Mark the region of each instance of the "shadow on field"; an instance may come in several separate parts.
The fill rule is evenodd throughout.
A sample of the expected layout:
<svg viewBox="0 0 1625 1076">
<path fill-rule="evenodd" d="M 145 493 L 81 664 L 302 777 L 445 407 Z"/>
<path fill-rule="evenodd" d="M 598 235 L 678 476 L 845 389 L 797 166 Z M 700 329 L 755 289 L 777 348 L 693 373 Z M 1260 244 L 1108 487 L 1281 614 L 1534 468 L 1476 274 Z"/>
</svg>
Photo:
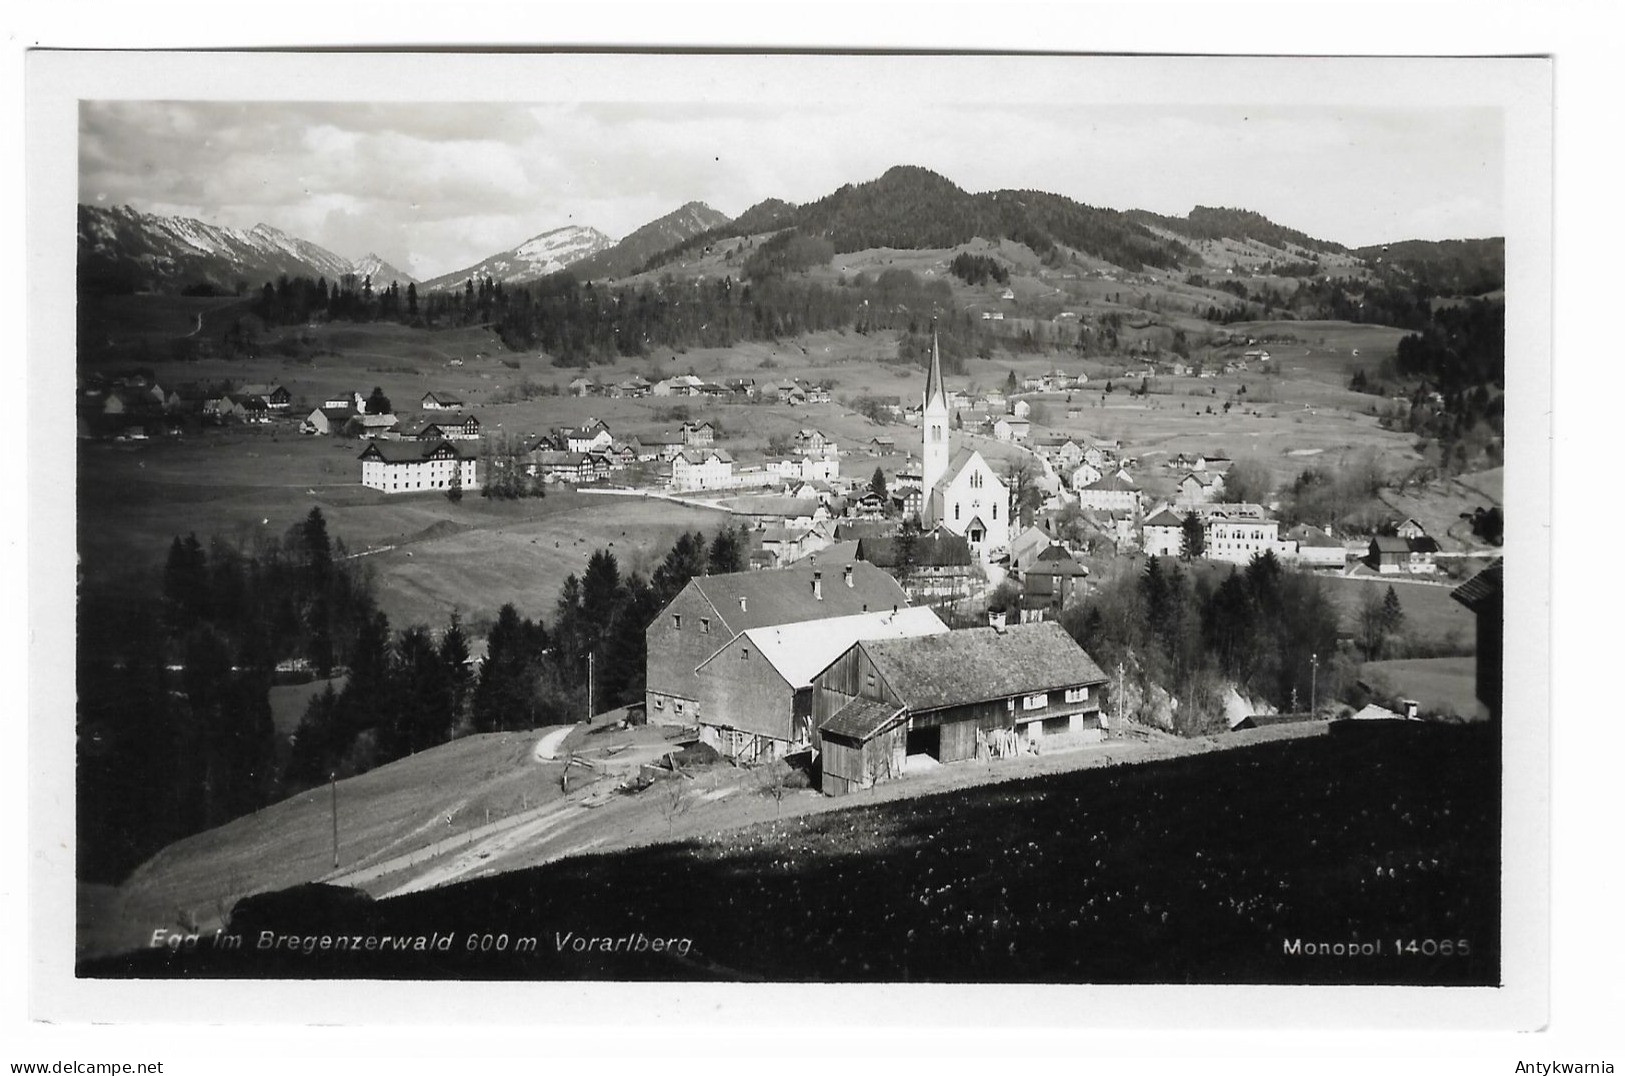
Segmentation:
<svg viewBox="0 0 1625 1076">
<path fill-rule="evenodd" d="M 242 947 L 152 950 L 80 967 L 84 976 L 662 979 L 1147 983 L 1498 984 L 1500 756 L 1494 728 L 1373 722 L 1334 725 L 1331 735 L 1137 765 L 1074 772 L 812 815 L 687 842 L 575 859 L 371 904 L 313 893 L 319 908 L 272 902 L 233 917 Z"/>
</svg>

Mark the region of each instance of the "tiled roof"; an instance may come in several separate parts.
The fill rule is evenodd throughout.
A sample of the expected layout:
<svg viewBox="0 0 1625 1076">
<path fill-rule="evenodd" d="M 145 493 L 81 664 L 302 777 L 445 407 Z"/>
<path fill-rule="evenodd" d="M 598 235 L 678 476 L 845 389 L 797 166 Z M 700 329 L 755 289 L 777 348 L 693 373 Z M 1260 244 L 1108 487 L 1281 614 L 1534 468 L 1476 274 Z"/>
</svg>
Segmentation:
<svg viewBox="0 0 1625 1076">
<path fill-rule="evenodd" d="M 1177 515 L 1167 508 L 1163 509 L 1150 517 L 1145 522 L 1144 526 L 1183 528 L 1183 518 Z"/>
<path fill-rule="evenodd" d="M 1001 632 L 991 627 L 961 630 L 942 635 L 902 640 L 882 640 L 861 643 L 892 690 L 914 710 L 927 710 L 1106 681 L 1105 674 L 1059 624 L 1050 621 L 1009 626 Z"/>
</svg>

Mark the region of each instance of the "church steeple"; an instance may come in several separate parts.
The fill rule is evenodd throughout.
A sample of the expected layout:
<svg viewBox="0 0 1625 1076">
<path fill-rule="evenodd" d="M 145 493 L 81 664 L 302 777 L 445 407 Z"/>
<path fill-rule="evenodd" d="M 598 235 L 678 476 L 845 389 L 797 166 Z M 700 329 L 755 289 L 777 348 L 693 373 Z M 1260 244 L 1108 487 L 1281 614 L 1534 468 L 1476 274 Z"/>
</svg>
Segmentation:
<svg viewBox="0 0 1625 1076">
<path fill-rule="evenodd" d="M 947 404 L 940 366 L 940 357 L 937 332 L 933 321 L 931 357 L 925 392 L 924 406 L 928 411 L 934 402 L 939 403 L 943 409 L 947 410 Z"/>
<path fill-rule="evenodd" d="M 922 442 L 922 475 L 925 497 L 921 523 L 929 527 L 939 521 L 933 491 L 947 475 L 950 459 L 950 440 L 949 429 L 950 411 L 942 378 L 937 335 L 933 324 L 932 352 L 926 387 L 921 426 Z"/>
</svg>

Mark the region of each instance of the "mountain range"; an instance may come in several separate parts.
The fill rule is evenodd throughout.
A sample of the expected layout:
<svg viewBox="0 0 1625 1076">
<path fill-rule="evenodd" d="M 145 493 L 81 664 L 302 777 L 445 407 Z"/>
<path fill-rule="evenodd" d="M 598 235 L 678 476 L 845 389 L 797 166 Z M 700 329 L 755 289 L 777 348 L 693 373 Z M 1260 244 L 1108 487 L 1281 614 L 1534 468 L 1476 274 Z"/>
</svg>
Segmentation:
<svg viewBox="0 0 1625 1076">
<path fill-rule="evenodd" d="M 130 207 L 79 206 L 79 267 L 81 286 L 126 290 L 175 290 L 199 284 L 230 291 L 241 282 L 253 287 L 279 276 L 372 277 L 375 288 L 391 281 L 417 283 L 422 290 L 461 287 L 467 279 L 488 277 L 505 284 L 525 283 L 568 268 L 581 280 L 619 279 L 659 268 L 724 238 L 753 236 L 792 227 L 829 241 L 836 250 L 951 248 L 978 238 L 1019 242 L 1046 259 L 1073 252 L 1133 271 L 1209 264 L 1203 248 L 1219 240 L 1255 244 L 1289 257 L 1309 258 L 1327 254 L 1376 259 L 1376 248 L 1355 250 L 1281 226 L 1252 211 L 1197 206 L 1185 218 L 1093 207 L 1056 194 L 1026 189 L 969 193 L 942 176 L 920 167 L 896 166 L 868 183 L 848 184 L 815 201 L 799 205 L 776 199 L 764 199 L 733 220 L 701 202 L 690 202 L 615 242 L 595 228 L 576 225 L 550 230 L 456 272 L 419 282 L 372 254 L 356 262 L 264 224 L 244 232 L 191 219 L 143 213 Z M 1392 260 L 1416 263 L 1485 259 L 1501 252 L 1500 240 L 1395 243 Z"/>
</svg>

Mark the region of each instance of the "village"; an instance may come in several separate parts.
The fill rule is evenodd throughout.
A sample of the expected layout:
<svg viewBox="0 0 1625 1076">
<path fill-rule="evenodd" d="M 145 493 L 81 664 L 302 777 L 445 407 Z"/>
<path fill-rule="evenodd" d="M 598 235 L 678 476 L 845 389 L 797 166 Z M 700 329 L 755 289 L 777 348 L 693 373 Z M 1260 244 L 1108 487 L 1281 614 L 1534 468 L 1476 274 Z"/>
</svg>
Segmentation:
<svg viewBox="0 0 1625 1076">
<path fill-rule="evenodd" d="M 1235 462 L 1224 451 L 1191 450 L 1136 459 L 1119 439 L 1052 431 L 1046 423 L 1064 415 L 1075 428 L 1090 376 L 1056 369 L 975 393 L 948 388 L 935 339 L 921 395 L 865 401 L 875 433 L 856 444 L 810 424 L 770 438 L 767 450 L 728 450 L 728 406 L 762 401 L 797 409 L 831 402 L 829 385 L 796 378 L 575 378 L 560 387 L 587 414 L 578 424 L 521 436 L 488 428 L 457 390 L 429 389 L 398 410 L 385 387 L 332 395 L 301 414 L 283 384 L 246 384 L 223 392 L 193 383 L 167 389 L 140 375 L 81 386 L 80 435 L 130 443 L 218 426 L 281 427 L 308 437 L 353 441 L 357 484 L 389 497 L 541 496 L 557 490 L 716 509 L 741 522 L 746 571 L 694 579 L 648 625 L 645 701 L 635 720 L 689 731 L 720 756 L 743 765 L 782 759 L 818 759 L 823 792 L 836 795 L 943 763 L 1103 742 L 1113 721 L 1109 675 L 1058 624 L 1063 611 L 1092 592 L 1091 573 L 1130 557 L 1246 566 L 1265 556 L 1292 570 L 1338 577 L 1430 581 L 1441 578 L 1441 546 L 1416 518 L 1396 519 L 1375 535 L 1342 535 L 1304 522 L 1285 529 L 1270 506 L 1225 495 Z M 590 415 L 595 401 L 627 399 L 711 405 L 665 427 L 624 427 Z M 1268 704 L 1237 698 L 1226 706 L 1232 729 L 1276 720 Z M 1366 715 L 1416 714 L 1418 703 L 1400 698 Z M 1225 366 L 1268 365 L 1270 352 L 1254 347 Z M 1298 719 L 1315 719 L 1336 700 L 1310 699 Z"/>
</svg>

